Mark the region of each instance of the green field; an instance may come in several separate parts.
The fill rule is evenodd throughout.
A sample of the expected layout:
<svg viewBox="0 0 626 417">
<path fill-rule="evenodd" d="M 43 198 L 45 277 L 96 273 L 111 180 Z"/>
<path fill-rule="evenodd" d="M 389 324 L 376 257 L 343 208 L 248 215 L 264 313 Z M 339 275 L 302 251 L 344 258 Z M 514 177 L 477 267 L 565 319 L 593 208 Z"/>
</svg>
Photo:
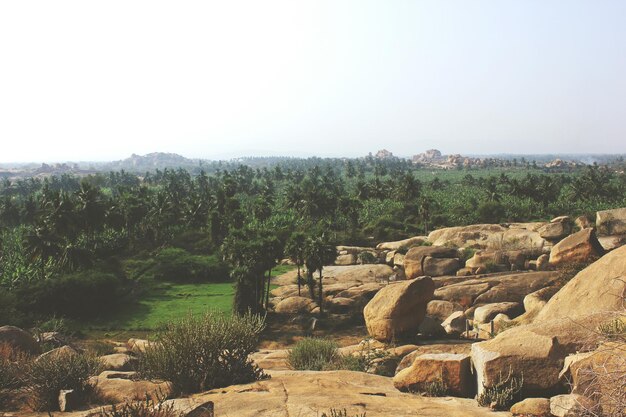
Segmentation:
<svg viewBox="0 0 626 417">
<path fill-rule="evenodd" d="M 193 283 L 187 284 L 163 282 L 158 282 L 147 288 L 140 298 L 136 301 L 120 308 L 104 317 L 80 323 L 79 328 L 82 332 L 90 333 L 95 332 L 121 333 L 134 332 L 151 332 L 157 330 L 169 321 L 178 319 L 190 312 L 194 314 L 202 313 L 210 309 L 225 313 L 230 313 L 232 309 L 234 290 L 233 284 L 229 282 L 223 283 Z M 272 271 L 272 276 L 278 276 L 295 268 L 291 266 L 279 266 Z"/>
</svg>

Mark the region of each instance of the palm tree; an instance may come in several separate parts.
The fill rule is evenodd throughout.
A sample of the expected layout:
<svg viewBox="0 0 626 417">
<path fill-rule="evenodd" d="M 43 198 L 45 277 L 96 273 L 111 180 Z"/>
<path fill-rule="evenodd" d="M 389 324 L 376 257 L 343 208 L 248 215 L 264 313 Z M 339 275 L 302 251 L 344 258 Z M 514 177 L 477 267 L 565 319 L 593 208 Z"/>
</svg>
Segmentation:
<svg viewBox="0 0 626 417">
<path fill-rule="evenodd" d="M 286 243 L 285 252 L 289 259 L 295 263 L 297 267 L 297 274 L 298 296 L 301 296 L 301 285 L 302 281 L 301 272 L 301 268 L 304 263 L 304 256 L 306 240 L 306 235 L 301 232 L 294 232 Z"/>
<path fill-rule="evenodd" d="M 307 268 L 310 279 L 309 286 L 313 299 L 312 282 L 313 271 L 317 270 L 319 272 L 318 303 L 320 308 L 320 312 L 323 313 L 323 266 L 332 264 L 335 260 L 337 256 L 336 247 L 330 244 L 323 234 L 320 236 L 307 239 L 305 250 L 305 254 Z"/>
<path fill-rule="evenodd" d="M 40 265 L 41 280 L 45 279 L 45 267 L 48 260 L 53 257 L 57 256 L 60 252 L 60 239 L 50 231 L 49 227 L 44 226 L 36 228 L 30 233 L 25 236 L 25 246 L 30 258 L 33 262 L 38 261 Z"/>
</svg>

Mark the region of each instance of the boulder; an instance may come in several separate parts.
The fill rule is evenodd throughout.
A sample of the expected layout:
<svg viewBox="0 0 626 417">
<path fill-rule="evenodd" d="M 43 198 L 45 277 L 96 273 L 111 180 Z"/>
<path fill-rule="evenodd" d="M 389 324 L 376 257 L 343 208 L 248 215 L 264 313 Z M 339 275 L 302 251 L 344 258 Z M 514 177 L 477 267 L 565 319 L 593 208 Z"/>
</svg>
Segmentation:
<svg viewBox="0 0 626 417">
<path fill-rule="evenodd" d="M 467 319 L 463 311 L 456 311 L 449 316 L 441 325 L 444 329 L 447 334 L 456 335 L 460 334 L 466 331 Z"/>
<path fill-rule="evenodd" d="M 550 400 L 546 398 L 527 398 L 515 404 L 511 407 L 510 411 L 514 416 L 533 417 L 552 417 L 550 410 Z"/>
<path fill-rule="evenodd" d="M 445 336 L 446 332 L 442 326 L 442 322 L 438 320 L 428 316 L 426 316 L 421 323 L 418 331 L 420 335 L 430 337 Z"/>
<path fill-rule="evenodd" d="M 58 399 L 59 411 L 63 412 L 67 412 L 72 411 L 80 404 L 80 395 L 72 389 L 67 390 L 62 388 L 59 393 Z"/>
<path fill-rule="evenodd" d="M 282 300 L 276 305 L 275 310 L 276 313 L 294 314 L 307 314 L 311 312 L 317 305 L 314 301 L 309 298 L 296 296 L 292 296 L 294 297 L 289 297 Z"/>
<path fill-rule="evenodd" d="M 500 303 L 493 303 L 478 307 L 474 312 L 474 322 L 481 323 L 488 323 L 494 319 L 498 314 L 504 314 L 510 317 L 515 317 L 519 315 L 523 312 L 523 308 L 520 303 L 512 302 L 502 302 Z"/>
<path fill-rule="evenodd" d="M 617 235 L 626 234 L 626 208 L 619 208 L 610 210 L 598 211 L 596 214 L 596 227 L 599 235 Z"/>
<path fill-rule="evenodd" d="M 550 411 L 553 416 L 558 417 L 580 417 L 586 414 L 586 411 L 594 408 L 593 402 L 584 396 L 576 394 L 565 394 L 563 395 L 558 395 L 550 398 Z"/>
<path fill-rule="evenodd" d="M 549 286 L 551 287 L 546 287 L 532 293 L 524 297 L 523 304 L 525 312 L 525 317 L 530 318 L 535 317 L 547 303 L 550 298 L 560 289 L 555 286 Z"/>
<path fill-rule="evenodd" d="M 432 398 L 403 393 L 394 388 L 391 378 L 359 372 L 345 371 L 312 372 L 308 371 L 278 371 L 272 373 L 272 378 L 243 385 L 236 385 L 218 389 L 184 398 L 169 401 L 165 404 L 173 404 L 176 411 L 187 411 L 210 400 L 214 402 L 216 416 L 257 417 L 295 416 L 305 417 L 330 413 L 330 409 L 342 410 L 345 408 L 350 416 L 365 414 L 369 416 L 417 417 L 506 417 L 511 415 L 507 412 L 495 412 L 477 405 L 475 400 L 451 397 L 445 398 Z"/>
<path fill-rule="evenodd" d="M 453 354 L 470 354 L 471 343 L 461 342 L 457 343 L 435 343 L 437 342 L 417 346 L 410 352 L 403 357 L 396 369 L 396 374 L 412 365 L 417 357 L 426 354 L 440 354 L 444 353 Z M 389 348 L 388 352 L 393 354 L 393 350 Z"/>
<path fill-rule="evenodd" d="M 623 298 L 626 294 L 626 247 L 621 247 L 607 254 L 586 268 L 581 271 L 550 299 L 534 321 L 543 322 L 559 318 L 573 318 L 596 313 L 617 311 L 623 309 Z"/>
<path fill-rule="evenodd" d="M 340 266 L 344 266 L 355 265 L 357 262 L 357 255 L 355 254 L 346 254 L 342 255 L 338 255 L 334 263 L 336 265 Z"/>
<path fill-rule="evenodd" d="M 127 347 L 129 351 L 135 354 L 139 354 L 144 353 L 151 343 L 147 340 L 134 338 L 130 338 L 127 343 Z"/>
<path fill-rule="evenodd" d="M 0 326 L 0 345 L 6 344 L 12 348 L 29 354 L 36 354 L 40 352 L 40 349 L 38 343 L 32 335 L 24 330 L 14 326 Z"/>
<path fill-rule="evenodd" d="M 337 314 L 347 314 L 353 311 L 356 303 L 354 299 L 350 298 L 338 297 L 334 297 L 327 300 L 325 306 L 326 310 L 332 313 Z"/>
<path fill-rule="evenodd" d="M 105 371 L 99 375 L 90 378 L 91 383 L 97 385 L 99 391 L 103 398 L 109 403 L 119 403 L 127 401 L 144 400 L 148 394 L 153 398 L 169 396 L 172 392 L 170 383 L 166 382 L 138 380 L 136 372 L 127 372 Z"/>
<path fill-rule="evenodd" d="M 605 252 L 596 237 L 593 228 L 588 228 L 575 233 L 562 240 L 553 247 L 550 253 L 549 265 L 556 265 L 576 263 L 588 262 L 598 257 L 602 256 Z"/>
<path fill-rule="evenodd" d="M 591 315 L 586 317 L 582 317 L 577 321 L 566 318 L 514 327 L 500 333 L 493 339 L 473 344 L 471 353 L 477 376 L 478 391 L 482 392 L 483 388 L 492 386 L 499 381 L 502 374 L 506 376 L 509 372 L 518 377 L 523 376 L 523 393 L 525 396 L 554 394 L 563 389 L 559 376 L 565 357 L 583 348 L 588 348 L 598 341 L 591 330 L 606 319 L 606 315 Z"/>
<path fill-rule="evenodd" d="M 417 356 L 411 366 L 402 370 L 395 375 L 393 379 L 394 386 L 401 391 L 408 392 L 424 392 L 429 384 L 439 381 L 444 383 L 447 387 L 450 394 L 459 397 L 468 397 L 472 396 L 474 390 L 473 381 L 471 374 L 470 356 L 466 354 L 457 354 L 443 353 L 441 354 L 426 354 Z"/>
<path fill-rule="evenodd" d="M 61 346 L 63 347 L 56 348 L 46 352 L 38 356 L 35 360 L 37 362 L 43 360 L 55 360 L 61 357 L 75 355 L 79 354 L 75 349 L 69 346 Z"/>
<path fill-rule="evenodd" d="M 380 290 L 364 308 L 364 316 L 369 335 L 380 341 L 388 341 L 414 335 L 418 332 L 419 327 L 425 315 L 427 303 L 433 298 L 434 284 L 430 277 L 421 277 L 412 280 L 395 282 L 386 286 Z"/>
<path fill-rule="evenodd" d="M 611 251 L 626 244 L 626 235 L 614 235 L 610 236 L 602 236 L 598 237 L 598 240 L 605 251 Z"/>
<path fill-rule="evenodd" d="M 101 356 L 98 358 L 101 362 L 104 370 L 117 371 L 129 371 L 133 370 L 137 362 L 137 359 L 127 354 L 121 353 L 117 353 L 113 354 Z"/>
<path fill-rule="evenodd" d="M 538 232 L 541 237 L 547 240 L 557 241 L 563 238 L 571 233 L 572 229 L 572 223 L 570 218 L 566 216 L 562 216 L 555 219 L 538 229 Z"/>
<path fill-rule="evenodd" d="M 425 260 L 428 258 L 458 258 L 458 251 L 453 248 L 449 248 L 429 246 L 412 247 L 404 257 L 404 268 L 407 279 L 412 279 L 421 276 L 426 275 L 424 271 L 425 265 Z M 435 265 L 435 263 L 431 261 L 431 265 Z"/>
<path fill-rule="evenodd" d="M 428 303 L 426 311 L 426 316 L 431 317 L 439 321 L 440 323 L 447 319 L 453 312 L 458 311 L 463 311 L 463 308 L 460 304 L 442 300 L 433 300 Z"/>
<path fill-rule="evenodd" d="M 405 255 L 400 253 L 395 253 L 393 260 L 393 265 L 395 266 L 399 266 L 404 267 L 404 263 Z"/>
<path fill-rule="evenodd" d="M 390 242 L 384 242 L 377 245 L 376 248 L 378 250 L 383 250 L 396 251 L 402 248 L 409 248 L 415 245 L 420 245 L 427 241 L 428 237 L 426 236 L 418 236 L 398 241 Z"/>
<path fill-rule="evenodd" d="M 493 224 L 482 224 L 444 228 L 431 232 L 428 237 L 428 241 L 435 246 L 451 246 L 461 248 L 469 247 L 479 249 L 511 250 L 515 249 L 536 250 L 540 251 L 549 243 L 542 238 L 536 230 L 545 223 L 532 223 L 530 224 L 507 224 L 503 225 Z"/>
<path fill-rule="evenodd" d="M 542 254 L 537 258 L 536 263 L 536 270 L 539 271 L 544 271 L 548 269 L 549 265 L 549 255 L 545 254 Z"/>
<path fill-rule="evenodd" d="M 385 258 L 385 263 L 390 265 L 393 266 L 394 264 L 393 262 L 396 251 L 390 251 L 386 253 Z"/>
<path fill-rule="evenodd" d="M 579 229 L 584 229 L 592 227 L 594 227 L 594 224 L 585 216 L 578 216 L 574 221 L 575 226 Z"/>
<path fill-rule="evenodd" d="M 445 258 L 425 257 L 423 265 L 423 274 L 430 276 L 442 276 L 455 274 L 462 266 L 461 262 L 455 258 Z"/>
<path fill-rule="evenodd" d="M 626 369 L 626 343 L 617 341 L 602 343 L 595 351 L 571 355 L 566 358 L 564 368 L 560 376 L 571 384 L 571 393 L 583 395 L 593 400 L 601 408 L 605 415 L 613 416 L 625 412 L 626 396 L 624 373 Z"/>
</svg>

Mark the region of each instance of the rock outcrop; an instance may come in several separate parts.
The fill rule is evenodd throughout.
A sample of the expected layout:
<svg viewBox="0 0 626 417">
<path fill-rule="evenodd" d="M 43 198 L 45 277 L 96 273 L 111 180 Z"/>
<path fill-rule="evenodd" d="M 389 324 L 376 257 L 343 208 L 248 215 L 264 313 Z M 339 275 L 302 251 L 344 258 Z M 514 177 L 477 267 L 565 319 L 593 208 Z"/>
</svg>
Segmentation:
<svg viewBox="0 0 626 417">
<path fill-rule="evenodd" d="M 435 246 L 450 246 L 460 248 L 468 247 L 476 249 L 517 250 L 529 250 L 542 251 L 546 247 L 551 245 L 536 231 L 546 223 L 520 223 L 507 225 L 489 224 L 480 224 L 465 226 L 452 227 L 435 230 L 429 234 L 428 241 Z"/>
<path fill-rule="evenodd" d="M 398 241 L 390 242 L 384 242 L 377 245 L 376 248 L 378 250 L 384 250 L 395 251 L 401 248 L 409 248 L 414 245 L 418 245 L 422 244 L 427 241 L 428 237 L 426 236 L 417 236 L 406 239 Z"/>
<path fill-rule="evenodd" d="M 471 369 L 470 356 L 466 354 L 459 354 L 444 353 L 440 354 L 424 354 L 416 357 L 411 366 L 402 370 L 395 375 L 393 379 L 394 386 L 398 389 L 405 392 L 426 392 L 428 385 L 437 382 L 443 382 L 449 391 L 450 395 L 461 397 L 469 397 L 473 395 L 474 387 L 474 381 L 471 374 Z"/>
<path fill-rule="evenodd" d="M 621 235 L 626 234 L 626 208 L 619 208 L 617 209 L 598 211 L 596 214 L 596 227 L 600 235 Z"/>
<path fill-rule="evenodd" d="M 430 277 L 421 277 L 411 280 L 398 282 L 387 285 L 379 291 L 365 307 L 363 312 L 368 332 L 374 338 L 381 341 L 391 341 L 416 334 L 425 315 L 428 302 L 433 298 L 434 284 Z"/>
<path fill-rule="evenodd" d="M 550 299 L 537 316 L 534 322 L 543 322 L 560 318 L 573 318 L 601 312 L 609 312 L 624 309 L 623 299 L 626 295 L 626 247 L 621 247 L 607 254 L 586 268 L 581 271 Z"/>
<path fill-rule="evenodd" d="M 575 233 L 562 240 L 553 247 L 550 253 L 549 265 L 556 265 L 587 262 L 591 261 L 603 255 L 605 252 L 602 246 L 598 240 L 593 229 L 589 228 Z"/>
<path fill-rule="evenodd" d="M 429 275 L 426 270 L 434 274 L 430 276 L 448 275 L 457 271 L 461 266 L 457 258 L 459 255 L 457 250 L 453 248 L 449 248 L 429 246 L 412 247 L 406 254 L 403 260 L 405 274 L 407 279 L 411 279 L 425 275 Z"/>
</svg>

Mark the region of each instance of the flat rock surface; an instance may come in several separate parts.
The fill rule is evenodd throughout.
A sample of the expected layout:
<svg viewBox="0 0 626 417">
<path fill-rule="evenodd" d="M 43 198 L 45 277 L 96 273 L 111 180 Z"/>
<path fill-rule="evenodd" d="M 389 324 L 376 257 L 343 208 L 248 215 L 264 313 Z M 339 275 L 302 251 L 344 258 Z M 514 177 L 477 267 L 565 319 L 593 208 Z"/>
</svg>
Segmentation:
<svg viewBox="0 0 626 417">
<path fill-rule="evenodd" d="M 347 410 L 349 415 L 366 412 L 368 416 L 376 417 L 383 416 L 403 417 L 407 416 L 422 417 L 497 417 L 512 416 L 507 412 L 495 413 L 486 408 L 479 407 L 475 400 L 448 397 L 440 398 L 431 398 L 402 393 L 394 388 L 391 378 L 351 371 L 311 372 L 284 371 L 286 372 L 274 372 L 271 379 L 250 384 L 229 387 L 197 395 L 189 399 L 174 401 L 178 409 L 185 410 L 207 401 L 214 401 L 216 416 L 223 417 L 317 417 L 333 408 Z"/>
</svg>

